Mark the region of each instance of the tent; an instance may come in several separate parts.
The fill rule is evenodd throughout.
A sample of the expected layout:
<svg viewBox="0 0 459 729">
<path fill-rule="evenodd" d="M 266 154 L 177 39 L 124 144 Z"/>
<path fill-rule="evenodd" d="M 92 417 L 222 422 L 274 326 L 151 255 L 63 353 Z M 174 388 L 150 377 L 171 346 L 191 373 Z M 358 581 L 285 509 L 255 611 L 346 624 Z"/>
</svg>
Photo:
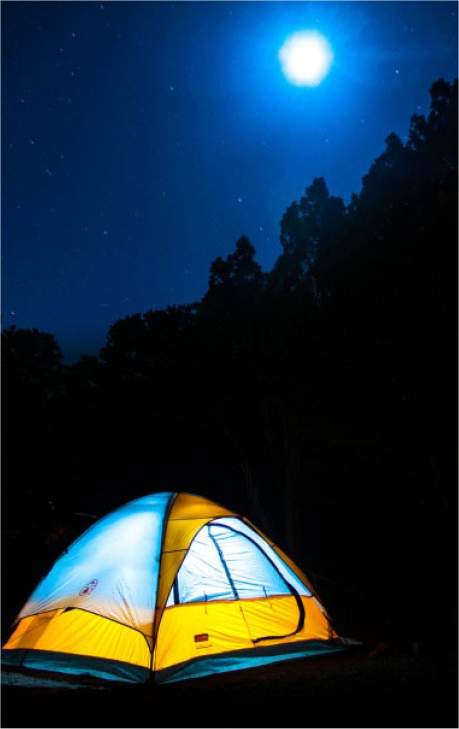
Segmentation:
<svg viewBox="0 0 459 729">
<path fill-rule="evenodd" d="M 330 619 L 307 577 L 285 554 L 245 518 L 202 497 L 186 493 L 157 493 L 136 499 L 97 521 L 62 554 L 31 596 L 15 620 L 12 634 L 3 648 L 2 657 L 6 665 L 141 683 L 152 677 L 158 681 L 173 681 L 342 649 L 344 643 L 332 628 Z"/>
</svg>

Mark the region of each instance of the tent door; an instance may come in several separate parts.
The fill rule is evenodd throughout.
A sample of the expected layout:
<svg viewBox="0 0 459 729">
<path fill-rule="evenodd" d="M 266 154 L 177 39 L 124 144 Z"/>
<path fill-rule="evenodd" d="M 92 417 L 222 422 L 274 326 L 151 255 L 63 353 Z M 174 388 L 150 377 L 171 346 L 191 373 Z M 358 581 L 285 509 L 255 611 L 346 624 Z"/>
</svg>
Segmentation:
<svg viewBox="0 0 459 729">
<path fill-rule="evenodd" d="M 267 598 L 257 601 L 254 605 L 242 604 L 241 606 L 251 639 L 255 644 L 262 641 L 283 639 L 296 634 L 304 625 L 304 609 L 302 603 L 300 608 L 294 596 L 292 598 L 287 600 L 287 605 L 283 603 L 279 604 L 278 599 L 271 600 Z"/>
<path fill-rule="evenodd" d="M 234 594 L 234 598 L 238 600 L 250 638 L 253 643 L 268 640 L 277 640 L 294 635 L 304 627 L 305 611 L 301 598 L 293 586 L 288 583 L 262 548 L 247 535 L 229 526 L 220 524 L 208 526 L 209 534 L 217 549 L 226 575 Z"/>
</svg>

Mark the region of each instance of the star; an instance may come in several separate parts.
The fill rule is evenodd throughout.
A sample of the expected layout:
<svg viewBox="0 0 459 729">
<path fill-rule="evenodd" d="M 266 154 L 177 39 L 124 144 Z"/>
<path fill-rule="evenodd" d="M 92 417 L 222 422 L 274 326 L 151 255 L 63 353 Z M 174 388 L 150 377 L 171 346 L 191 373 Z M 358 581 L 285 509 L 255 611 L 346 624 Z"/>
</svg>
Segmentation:
<svg viewBox="0 0 459 729">
<path fill-rule="evenodd" d="M 237 201 L 239 204 L 243 202 L 243 198 L 242 197 L 238 197 L 237 200 Z"/>
</svg>

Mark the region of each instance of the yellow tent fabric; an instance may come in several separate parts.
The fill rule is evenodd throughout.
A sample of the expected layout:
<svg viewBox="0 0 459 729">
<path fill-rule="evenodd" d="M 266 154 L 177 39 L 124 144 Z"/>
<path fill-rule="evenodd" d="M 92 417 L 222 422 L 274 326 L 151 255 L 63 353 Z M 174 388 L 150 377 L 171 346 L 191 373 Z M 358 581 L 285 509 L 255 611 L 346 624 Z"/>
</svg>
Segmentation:
<svg viewBox="0 0 459 729">
<path fill-rule="evenodd" d="M 132 681 L 146 680 L 150 676 L 174 680 L 221 670 L 230 670 L 290 656 L 340 648 L 340 641 L 325 610 L 307 577 L 285 554 L 246 519 L 204 498 L 186 493 L 160 493 L 137 499 L 97 522 L 68 549 L 33 593 L 19 615 L 13 631 L 2 652 L 4 663 Z"/>
</svg>

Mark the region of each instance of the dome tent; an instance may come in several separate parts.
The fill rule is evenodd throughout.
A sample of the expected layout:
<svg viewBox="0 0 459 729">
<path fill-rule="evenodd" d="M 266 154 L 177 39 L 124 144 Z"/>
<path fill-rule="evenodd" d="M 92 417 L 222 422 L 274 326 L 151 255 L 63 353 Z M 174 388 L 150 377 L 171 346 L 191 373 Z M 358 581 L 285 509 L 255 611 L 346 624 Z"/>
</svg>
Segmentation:
<svg viewBox="0 0 459 729">
<path fill-rule="evenodd" d="M 342 649 L 345 643 L 338 637 L 308 579 L 289 558 L 246 519 L 206 499 L 187 493 L 157 493 L 136 499 L 97 521 L 63 553 L 30 597 L 16 619 L 13 633 L 2 649 L 3 664 L 141 683 L 153 675 L 156 681 L 172 681 Z"/>
</svg>

